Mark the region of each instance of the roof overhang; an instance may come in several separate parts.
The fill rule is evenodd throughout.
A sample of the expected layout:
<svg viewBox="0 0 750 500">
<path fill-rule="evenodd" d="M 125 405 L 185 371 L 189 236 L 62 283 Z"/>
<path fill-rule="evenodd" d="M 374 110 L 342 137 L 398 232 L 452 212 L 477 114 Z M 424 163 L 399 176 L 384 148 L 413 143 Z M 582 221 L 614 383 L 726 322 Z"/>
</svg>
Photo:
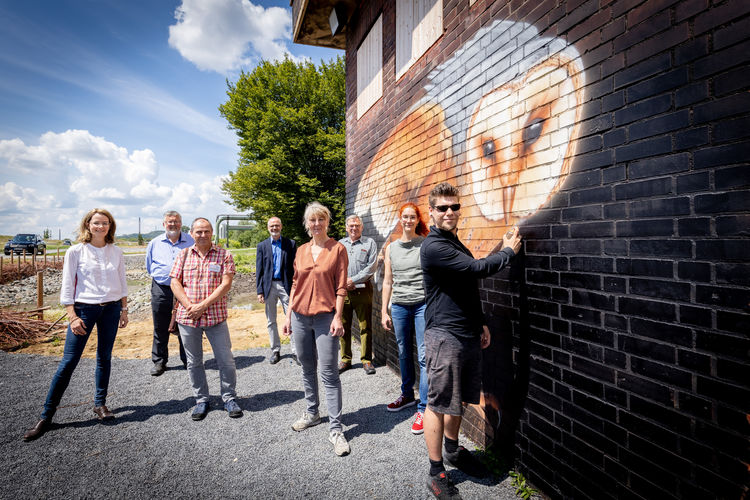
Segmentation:
<svg viewBox="0 0 750 500">
<path fill-rule="evenodd" d="M 346 50 L 346 43 L 347 23 L 357 6 L 357 2 L 350 0 L 291 0 L 294 30 L 293 41 L 297 43 Z"/>
</svg>

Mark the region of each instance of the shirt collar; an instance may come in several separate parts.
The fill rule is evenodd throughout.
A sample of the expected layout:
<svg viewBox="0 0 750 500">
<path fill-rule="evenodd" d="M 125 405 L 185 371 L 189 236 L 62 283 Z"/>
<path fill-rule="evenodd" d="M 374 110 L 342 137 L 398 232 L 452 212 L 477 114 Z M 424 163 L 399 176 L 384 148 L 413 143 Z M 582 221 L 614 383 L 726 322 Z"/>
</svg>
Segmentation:
<svg viewBox="0 0 750 500">
<path fill-rule="evenodd" d="M 180 231 L 177 242 L 173 243 L 169 239 L 167 235 L 166 230 L 163 235 L 162 241 L 165 241 L 170 243 L 171 244 L 175 245 L 180 243 L 184 241 L 186 241 L 184 233 Z"/>
<path fill-rule="evenodd" d="M 219 252 L 219 248 L 216 244 L 212 244 L 211 247 L 207 253 L 206 256 L 210 255 L 211 253 L 215 251 Z M 200 256 L 195 243 L 193 245 L 189 247 L 192 252 L 194 252 Z"/>
<path fill-rule="evenodd" d="M 431 232 L 436 234 L 437 236 L 441 236 L 452 240 L 456 240 L 457 242 L 458 238 L 457 235 L 450 231 L 444 230 L 435 226 L 431 226 L 430 229 Z"/>
</svg>

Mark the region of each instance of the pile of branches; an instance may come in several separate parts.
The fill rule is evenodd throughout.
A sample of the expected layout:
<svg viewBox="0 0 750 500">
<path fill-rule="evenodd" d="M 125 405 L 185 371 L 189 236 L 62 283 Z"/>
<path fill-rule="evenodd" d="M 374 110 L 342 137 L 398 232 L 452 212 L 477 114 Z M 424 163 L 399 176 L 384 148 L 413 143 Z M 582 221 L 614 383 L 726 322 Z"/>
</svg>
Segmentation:
<svg viewBox="0 0 750 500">
<path fill-rule="evenodd" d="M 56 263 L 49 260 L 46 265 L 43 261 L 37 261 L 36 266 L 31 262 L 22 263 L 19 270 L 17 263 L 11 265 L 7 262 L 4 262 L 3 268 L 0 277 L 0 284 L 11 282 L 20 279 L 32 276 L 38 271 L 46 269 L 63 269 L 63 262 L 61 258 Z"/>
<path fill-rule="evenodd" d="M 58 334 L 65 330 L 61 327 L 54 329 L 65 316 L 61 316 L 58 320 L 54 322 L 36 319 L 36 315 L 41 311 L 37 309 L 32 311 L 24 311 L 20 312 L 12 311 L 0 311 L 0 349 L 6 351 L 10 351 L 45 340 Z"/>
</svg>

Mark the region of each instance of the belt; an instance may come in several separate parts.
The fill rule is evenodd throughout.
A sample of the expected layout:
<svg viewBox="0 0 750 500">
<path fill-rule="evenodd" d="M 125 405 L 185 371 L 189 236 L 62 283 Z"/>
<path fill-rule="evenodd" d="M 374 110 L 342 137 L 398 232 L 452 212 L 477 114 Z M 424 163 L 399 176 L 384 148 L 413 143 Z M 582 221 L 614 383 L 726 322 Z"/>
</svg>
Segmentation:
<svg viewBox="0 0 750 500">
<path fill-rule="evenodd" d="M 75 302 L 74 305 L 75 307 L 92 306 L 99 306 L 103 307 L 120 302 L 119 300 L 115 300 L 117 301 L 112 301 L 101 303 L 94 303 L 96 304 L 89 303 Z"/>
<path fill-rule="evenodd" d="M 272 281 L 278 281 L 276 282 L 281 281 L 283 280 L 281 278 L 275 279 L 277 278 L 273 278 Z"/>
</svg>

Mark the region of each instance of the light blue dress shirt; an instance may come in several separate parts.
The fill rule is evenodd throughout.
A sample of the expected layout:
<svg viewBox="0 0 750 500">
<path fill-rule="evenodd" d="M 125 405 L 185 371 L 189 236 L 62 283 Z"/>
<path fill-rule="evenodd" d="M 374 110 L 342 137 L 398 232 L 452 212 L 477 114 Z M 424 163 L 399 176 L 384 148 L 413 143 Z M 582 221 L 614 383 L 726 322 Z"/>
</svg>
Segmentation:
<svg viewBox="0 0 750 500">
<path fill-rule="evenodd" d="M 188 233 L 181 233 L 176 243 L 172 243 L 167 236 L 166 233 L 153 239 L 149 243 L 147 247 L 145 260 L 147 272 L 158 284 L 165 285 L 170 285 L 171 279 L 169 276 L 175 258 L 182 249 L 190 247 L 194 244 L 194 240 Z"/>
<path fill-rule="evenodd" d="M 273 259 L 273 280 L 281 280 L 281 260 L 282 254 L 281 241 L 281 237 L 277 240 L 271 240 Z"/>
</svg>

